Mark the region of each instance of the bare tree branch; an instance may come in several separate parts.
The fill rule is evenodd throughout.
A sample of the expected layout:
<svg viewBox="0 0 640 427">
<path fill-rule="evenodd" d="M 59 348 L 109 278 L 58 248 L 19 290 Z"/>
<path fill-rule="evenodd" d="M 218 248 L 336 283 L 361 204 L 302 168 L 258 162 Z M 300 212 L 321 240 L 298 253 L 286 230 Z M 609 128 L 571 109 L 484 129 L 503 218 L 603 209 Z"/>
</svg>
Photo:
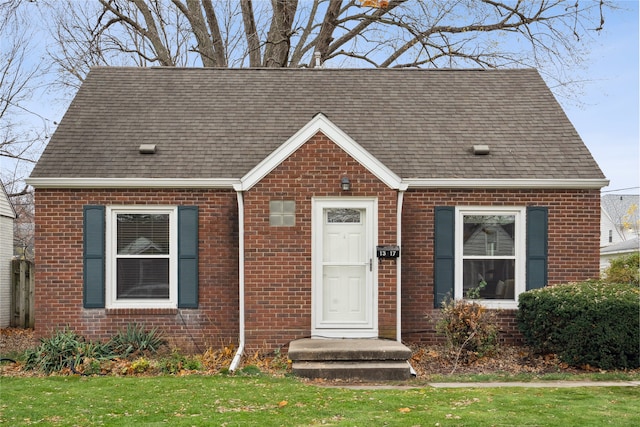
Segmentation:
<svg viewBox="0 0 640 427">
<path fill-rule="evenodd" d="M 306 25 L 302 28 L 297 29 L 296 31 L 303 30 L 299 35 L 299 38 L 291 56 L 290 65 L 292 67 L 296 67 L 300 65 L 303 57 L 318 41 L 314 40 L 309 44 L 307 44 L 307 40 L 312 36 L 312 32 L 318 26 L 315 22 L 321 0 L 313 0 L 312 6 L 308 13 Z"/>
<path fill-rule="evenodd" d="M 452 0 L 427 1 L 403 0 L 315 0 L 298 4 L 298 0 L 273 0 L 267 4 L 245 0 L 235 3 L 231 0 L 99 0 L 101 8 L 93 25 L 95 36 L 85 54 L 92 59 L 83 62 L 114 64 L 133 62 L 137 65 L 270 66 L 298 66 L 313 63 L 313 52 L 320 52 L 323 61 L 354 66 L 400 67 L 463 67 L 467 66 L 498 67 L 518 65 L 538 68 L 560 84 L 568 81 L 565 68 L 579 63 L 591 29 L 599 30 L 604 22 L 604 11 L 611 6 L 605 1 L 567 0 L 513 1 L 485 0 L 468 1 Z M 58 65 L 68 73 L 75 73 L 82 79 L 87 67 L 80 62 Z M 75 28 L 77 40 L 82 40 L 81 32 L 85 26 L 66 25 L 68 35 Z M 514 42 L 526 43 L 525 48 L 514 49 Z M 69 9 L 78 9 L 77 3 L 71 1 Z M 189 25 L 180 24 L 180 18 Z M 69 53 L 81 53 L 77 49 Z"/>
<path fill-rule="evenodd" d="M 197 42 L 197 49 L 193 49 L 201 56 L 202 62 L 205 67 L 212 67 L 216 66 L 213 42 L 207 31 L 207 29 L 200 5 L 199 0 L 186 0 L 186 6 L 179 0 L 172 0 L 173 4 L 186 16 L 191 25 L 191 28 Z"/>
<path fill-rule="evenodd" d="M 367 27 L 376 22 L 383 16 L 406 1 L 407 0 L 393 0 L 389 2 L 387 9 L 377 9 L 370 15 L 362 15 L 361 18 L 356 18 L 361 21 L 352 29 L 329 45 L 326 55 L 334 52 L 339 48 L 365 31 Z M 350 18 L 351 21 L 356 19 Z"/>
</svg>

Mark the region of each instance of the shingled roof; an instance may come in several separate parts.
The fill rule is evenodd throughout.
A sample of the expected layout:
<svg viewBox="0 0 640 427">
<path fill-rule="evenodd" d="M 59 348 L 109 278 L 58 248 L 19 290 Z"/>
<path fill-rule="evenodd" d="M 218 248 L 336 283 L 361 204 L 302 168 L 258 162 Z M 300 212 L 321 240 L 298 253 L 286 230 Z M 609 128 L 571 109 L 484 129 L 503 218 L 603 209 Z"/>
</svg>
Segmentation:
<svg viewBox="0 0 640 427">
<path fill-rule="evenodd" d="M 31 178 L 241 178 L 320 112 L 401 178 L 532 179 L 603 179 L 602 173 L 583 142 L 537 71 L 529 69 L 513 70 L 273 69 L 117 68 L 100 66 L 90 72 L 33 171 Z M 473 155 L 472 145 L 485 144 L 490 147 L 490 155 Z M 156 144 L 157 153 L 143 156 L 139 150 L 140 144 Z"/>
</svg>

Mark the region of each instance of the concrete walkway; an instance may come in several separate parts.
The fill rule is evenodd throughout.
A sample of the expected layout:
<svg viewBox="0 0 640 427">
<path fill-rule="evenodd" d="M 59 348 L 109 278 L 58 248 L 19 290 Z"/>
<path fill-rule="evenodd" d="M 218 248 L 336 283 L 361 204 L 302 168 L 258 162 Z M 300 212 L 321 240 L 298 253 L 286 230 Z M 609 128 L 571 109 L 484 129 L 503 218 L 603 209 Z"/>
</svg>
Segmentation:
<svg viewBox="0 0 640 427">
<path fill-rule="evenodd" d="M 446 383 L 427 383 L 419 385 L 385 384 L 327 383 L 317 385 L 324 387 L 331 387 L 351 389 L 374 390 L 406 390 L 433 387 L 434 388 L 493 388 L 510 387 L 533 388 L 566 388 L 589 387 L 640 387 L 640 381 L 546 381 L 542 382 L 492 382 L 484 383 L 480 382 Z"/>
<path fill-rule="evenodd" d="M 488 388 L 511 387 L 542 388 L 564 388 L 587 387 L 636 387 L 640 386 L 640 381 L 546 381 L 542 382 L 500 382 L 478 383 L 473 382 L 463 383 L 428 383 L 428 386 L 436 388 Z"/>
</svg>

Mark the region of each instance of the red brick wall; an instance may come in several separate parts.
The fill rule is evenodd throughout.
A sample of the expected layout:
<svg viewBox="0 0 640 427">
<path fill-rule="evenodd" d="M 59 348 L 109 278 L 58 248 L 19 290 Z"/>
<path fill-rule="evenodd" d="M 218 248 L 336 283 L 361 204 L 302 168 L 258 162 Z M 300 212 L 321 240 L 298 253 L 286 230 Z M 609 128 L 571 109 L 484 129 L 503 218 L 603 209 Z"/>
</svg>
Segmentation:
<svg viewBox="0 0 640 427">
<path fill-rule="evenodd" d="M 124 189 L 102 190 L 61 190 L 37 189 L 36 194 L 36 288 L 35 303 L 37 336 L 47 336 L 55 329 L 67 326 L 90 339 L 106 339 L 130 323 L 140 323 L 163 330 L 173 345 L 179 346 L 187 351 L 205 351 L 207 346 L 218 347 L 237 342 L 238 332 L 238 217 L 236 195 L 233 190 L 136 190 Z M 83 309 L 83 205 L 199 205 L 199 308 L 173 310 Z"/>
<path fill-rule="evenodd" d="M 68 326 L 91 339 L 106 339 L 129 323 L 137 322 L 162 329 L 174 344 L 186 351 L 203 351 L 208 346 L 236 344 L 238 335 L 238 217 L 236 195 L 233 190 L 160 190 L 156 189 L 68 190 L 38 189 L 36 193 L 36 329 L 38 336 L 46 336 L 56 328 Z M 311 201 L 313 197 L 378 197 L 378 245 L 396 244 L 396 214 L 397 192 L 390 189 L 323 135 L 317 134 L 245 194 L 245 240 L 246 334 L 248 350 L 277 348 L 294 339 L 309 336 L 311 332 Z M 199 308 L 174 310 L 86 309 L 82 308 L 82 225 L 83 205 L 199 205 Z M 549 284 L 582 280 L 598 276 L 600 195 L 598 190 L 410 190 L 405 194 L 403 208 L 402 265 L 402 327 L 404 340 L 432 343 L 442 339 L 434 333 L 434 323 L 441 311 L 433 308 L 433 249 L 434 229 L 433 214 L 435 206 L 545 206 L 549 208 Z M 379 332 L 381 337 L 396 338 L 396 265 L 394 260 L 381 260 L 378 271 Z M 269 227 L 269 203 L 271 199 L 296 201 L 296 224 L 292 227 Z M 500 323 L 505 341 L 516 342 L 520 339 L 514 320 L 514 311 L 502 311 Z M 352 191 L 340 191 L 339 182 L 345 172 L 351 180 Z"/>
<path fill-rule="evenodd" d="M 434 207 L 440 206 L 548 206 L 548 282 L 552 284 L 583 280 L 599 276 L 600 195 L 599 190 L 487 190 L 453 189 L 449 190 L 410 190 L 405 194 L 403 207 L 402 240 L 402 323 L 403 339 L 431 343 L 442 340 L 434 331 L 434 323 L 438 318 L 440 310 L 434 308 L 434 272 L 433 268 L 434 252 Z M 515 310 L 504 310 L 499 314 L 502 337 L 505 342 L 518 342 L 522 338 L 515 326 Z"/>
<path fill-rule="evenodd" d="M 396 241 L 396 215 L 397 193 L 382 183 L 362 166 L 322 134 L 318 133 L 245 194 L 245 235 L 246 341 L 249 348 L 273 348 L 282 346 L 294 339 L 311 336 L 312 257 L 311 248 L 311 233 L 312 197 L 378 197 L 378 245 L 394 245 Z M 396 270 L 394 261 L 386 260 L 379 263 L 378 280 L 379 331 L 381 336 L 395 339 L 396 321 Z M 295 227 L 270 227 L 269 222 L 269 202 L 271 200 L 295 200 L 296 207 Z M 352 184 L 352 190 L 346 193 L 340 190 L 340 179 L 346 173 Z"/>
</svg>

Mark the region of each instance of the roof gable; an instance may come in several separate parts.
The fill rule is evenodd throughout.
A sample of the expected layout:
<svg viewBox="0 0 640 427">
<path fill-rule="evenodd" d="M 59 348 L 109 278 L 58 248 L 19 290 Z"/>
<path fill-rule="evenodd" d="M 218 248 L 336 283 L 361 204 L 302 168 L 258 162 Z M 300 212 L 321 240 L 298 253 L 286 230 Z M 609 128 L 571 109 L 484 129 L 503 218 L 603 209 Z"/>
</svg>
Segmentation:
<svg viewBox="0 0 640 427">
<path fill-rule="evenodd" d="M 384 183 L 392 189 L 405 189 L 407 184 L 403 185 L 400 178 L 326 117 L 323 113 L 318 113 L 303 127 L 244 176 L 239 184 L 233 185 L 237 191 L 247 191 L 273 170 L 318 132 L 322 133 Z"/>
<path fill-rule="evenodd" d="M 640 195 L 617 195 L 609 194 L 602 196 L 601 202 L 601 208 L 605 215 L 611 220 L 612 224 L 619 226 L 622 226 L 622 222 L 625 221 L 632 224 L 640 222 L 639 216 L 640 202 Z"/>
</svg>

